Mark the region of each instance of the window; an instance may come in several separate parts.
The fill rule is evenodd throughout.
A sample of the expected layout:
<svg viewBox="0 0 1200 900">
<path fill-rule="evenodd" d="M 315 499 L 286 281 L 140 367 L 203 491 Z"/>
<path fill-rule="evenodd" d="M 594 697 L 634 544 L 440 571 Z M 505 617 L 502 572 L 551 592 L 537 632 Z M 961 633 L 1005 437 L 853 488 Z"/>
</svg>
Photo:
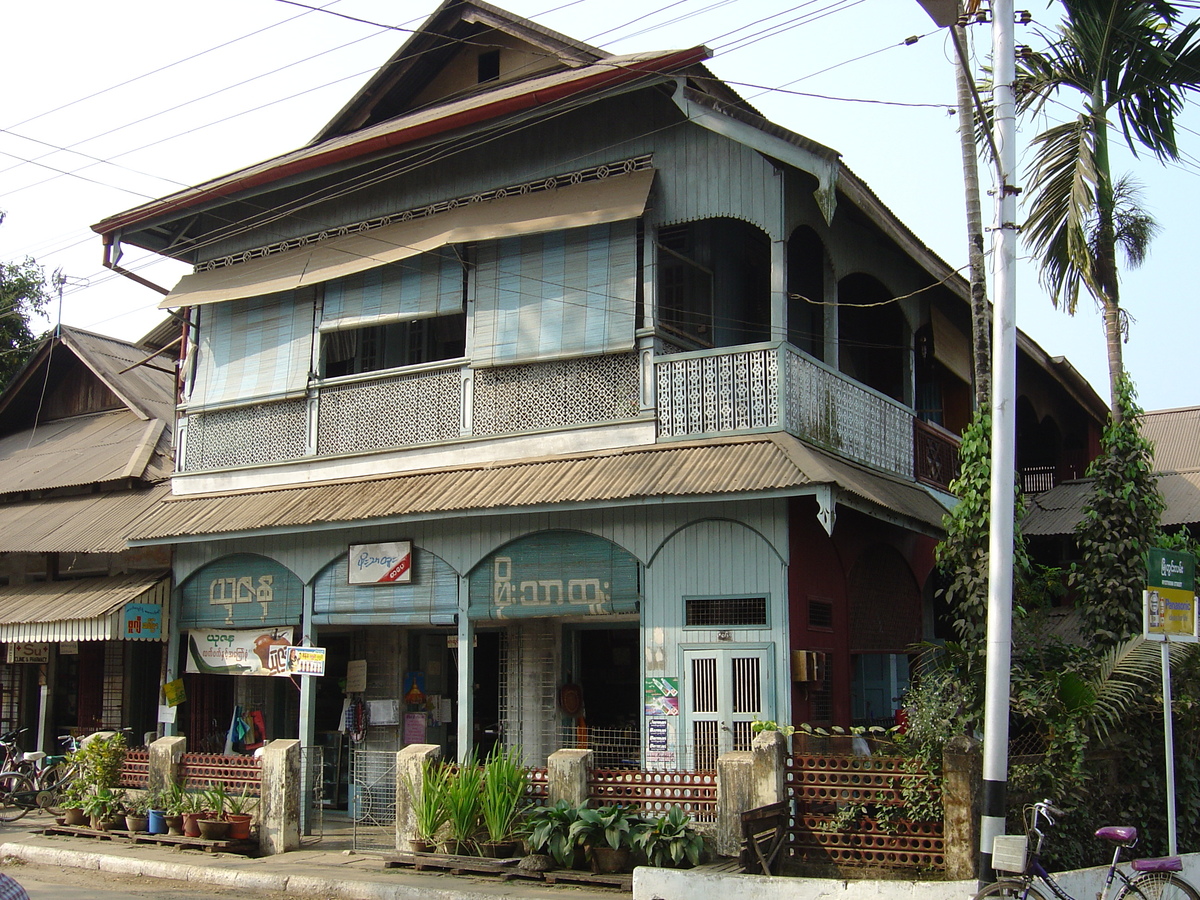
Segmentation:
<svg viewBox="0 0 1200 900">
<path fill-rule="evenodd" d="M 496 49 L 481 52 L 477 58 L 477 80 L 480 84 L 498 79 L 500 75 L 500 50 Z"/>
<path fill-rule="evenodd" d="M 658 298 L 660 324 L 667 330 L 691 339 L 705 346 L 712 346 L 713 293 L 712 272 L 695 258 L 700 250 L 694 230 L 687 225 L 660 229 L 658 237 L 659 249 L 659 269 Z"/>
<path fill-rule="evenodd" d="M 430 316 L 404 321 L 330 332 L 322 335 L 322 377 L 330 378 L 458 358 L 464 356 L 466 317 L 464 313 L 450 315 Z"/>
<path fill-rule="evenodd" d="M 708 627 L 713 628 L 767 626 L 767 604 L 765 596 L 750 598 L 686 598 L 685 603 L 685 625 L 695 627 Z"/>
</svg>

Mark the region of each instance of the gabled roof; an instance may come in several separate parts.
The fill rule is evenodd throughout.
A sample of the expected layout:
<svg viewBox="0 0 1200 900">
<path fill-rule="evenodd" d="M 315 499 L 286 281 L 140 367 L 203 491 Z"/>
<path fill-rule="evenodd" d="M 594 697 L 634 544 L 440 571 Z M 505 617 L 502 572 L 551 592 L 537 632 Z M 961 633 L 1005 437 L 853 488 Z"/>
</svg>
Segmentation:
<svg viewBox="0 0 1200 900">
<path fill-rule="evenodd" d="M 611 57 L 606 52 L 493 6 L 476 0 L 446 0 L 321 130 L 310 143 L 315 144 L 412 111 L 415 97 L 454 55 L 471 48 L 489 49 L 485 33 L 493 30 L 512 37 L 539 53 L 544 61 L 526 74 L 544 74 L 546 69 L 563 70 L 588 65 Z"/>
<path fill-rule="evenodd" d="M 113 486 L 135 480 L 157 482 L 170 476 L 175 379 L 170 355 L 143 363 L 152 351 L 144 347 L 63 325 L 58 335 L 47 339 L 0 397 L 0 420 L 4 420 L 0 440 L 0 496 L 91 486 Z M 57 390 L 52 375 L 70 365 L 86 374 L 83 385 L 72 384 L 71 390 L 91 393 L 85 382 L 92 378 L 109 403 L 112 396 L 122 405 L 48 419 L 44 414 L 49 402 L 45 392 Z"/>
</svg>

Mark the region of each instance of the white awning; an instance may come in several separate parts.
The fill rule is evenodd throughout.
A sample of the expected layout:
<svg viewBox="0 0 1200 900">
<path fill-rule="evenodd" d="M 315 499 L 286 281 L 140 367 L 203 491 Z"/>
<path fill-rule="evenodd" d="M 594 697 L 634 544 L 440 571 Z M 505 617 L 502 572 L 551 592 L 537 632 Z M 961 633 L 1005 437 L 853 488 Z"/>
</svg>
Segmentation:
<svg viewBox="0 0 1200 900">
<path fill-rule="evenodd" d="M 126 604 L 133 602 L 160 605 L 166 613 L 169 604 L 171 579 L 160 572 L 33 583 L 0 587 L 0 643 L 117 640 L 124 640 L 123 611 Z M 165 620 L 160 633 L 166 635 Z"/>
<path fill-rule="evenodd" d="M 624 175 L 528 194 L 466 204 L 435 215 L 335 238 L 307 247 L 199 273 L 184 276 L 159 307 L 174 308 L 227 301 L 297 289 L 363 271 L 455 243 L 503 238 L 626 220 L 640 216 L 644 211 L 655 170 L 645 169 Z"/>
</svg>

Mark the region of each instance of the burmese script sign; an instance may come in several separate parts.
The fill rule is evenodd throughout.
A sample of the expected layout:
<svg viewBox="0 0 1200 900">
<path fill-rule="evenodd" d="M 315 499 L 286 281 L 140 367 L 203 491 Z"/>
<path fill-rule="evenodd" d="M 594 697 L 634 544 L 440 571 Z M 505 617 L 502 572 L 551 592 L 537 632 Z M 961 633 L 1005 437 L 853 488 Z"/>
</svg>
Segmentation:
<svg viewBox="0 0 1200 900">
<path fill-rule="evenodd" d="M 411 582 L 413 556 L 411 540 L 381 543 L 350 545 L 348 561 L 348 580 L 350 584 L 406 584 Z"/>
<path fill-rule="evenodd" d="M 193 629 L 188 632 L 186 672 L 200 674 L 277 676 L 289 675 L 289 651 L 292 641 L 292 629 L 288 627 L 267 629 L 221 630 L 209 629 Z"/>
<path fill-rule="evenodd" d="M 1153 548 L 1148 555 L 1147 589 L 1144 595 L 1144 635 L 1149 640 L 1196 641 L 1195 561 L 1192 554 Z"/>
</svg>

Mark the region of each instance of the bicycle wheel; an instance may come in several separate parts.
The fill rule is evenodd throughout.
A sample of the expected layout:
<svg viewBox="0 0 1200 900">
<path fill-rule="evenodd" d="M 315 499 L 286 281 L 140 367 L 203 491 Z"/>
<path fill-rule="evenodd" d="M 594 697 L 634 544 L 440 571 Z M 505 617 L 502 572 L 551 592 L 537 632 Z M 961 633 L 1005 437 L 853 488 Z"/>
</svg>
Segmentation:
<svg viewBox="0 0 1200 900">
<path fill-rule="evenodd" d="M 1135 877 L 1128 885 L 1124 885 L 1117 893 L 1115 900 L 1200 900 L 1200 892 L 1177 874 L 1168 872 L 1146 872 Z"/>
<path fill-rule="evenodd" d="M 1044 896 L 1034 887 L 1017 878 L 999 880 L 986 886 L 975 895 L 974 900 L 1045 900 Z"/>
<path fill-rule="evenodd" d="M 26 775 L 16 772 L 5 772 L 0 774 L 0 822 L 8 823 L 16 821 L 26 814 L 34 803 L 35 794 L 33 784 Z"/>
</svg>

